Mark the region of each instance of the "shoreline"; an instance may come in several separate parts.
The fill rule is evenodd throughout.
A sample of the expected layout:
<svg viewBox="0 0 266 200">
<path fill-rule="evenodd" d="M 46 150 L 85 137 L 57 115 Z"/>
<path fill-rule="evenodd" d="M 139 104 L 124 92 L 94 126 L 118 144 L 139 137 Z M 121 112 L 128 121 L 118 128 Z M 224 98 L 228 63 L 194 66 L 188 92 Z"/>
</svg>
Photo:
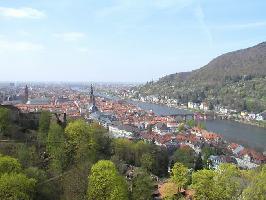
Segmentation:
<svg viewBox="0 0 266 200">
<path fill-rule="evenodd" d="M 244 124 L 258 127 L 266 129 L 266 124 L 262 124 L 262 125 L 255 122 L 241 120 L 235 119 L 232 121 L 234 121 Z"/>
<path fill-rule="evenodd" d="M 120 100 L 118 99 L 125 101 L 125 102 L 133 105 L 138 107 L 143 110 L 145 110 L 146 109 L 141 107 L 140 108 L 139 103 L 150 104 L 161 106 L 168 108 L 177 109 L 177 113 L 179 108 L 180 109 L 188 111 L 192 113 L 198 112 L 198 110 L 193 110 L 186 108 L 174 106 L 169 105 L 160 103 L 155 103 L 144 101 L 142 101 L 134 99 L 135 100 L 128 98 L 122 98 L 118 96 L 117 95 L 114 99 L 113 97 L 108 95 L 110 100 Z M 218 131 L 212 131 L 217 134 L 226 141 L 230 143 L 230 142 L 234 142 L 242 145 L 242 146 L 256 150 L 258 152 L 262 153 L 266 150 L 262 147 L 259 147 L 259 148 L 252 145 L 245 141 L 238 141 L 240 140 L 230 136 L 228 136 L 223 134 Z M 229 119 L 224 119 L 214 118 L 212 119 L 205 119 L 207 120 L 201 119 L 204 121 L 222 121 L 226 122 L 227 121 L 236 122 L 240 124 L 246 124 L 240 121 L 239 122 L 236 120 L 231 118 Z M 155 108 L 155 114 L 153 109 L 153 114 L 157 115 L 156 109 Z M 109 98 L 105 96 L 105 98 L 106 98 L 108 99 Z M 250 126 L 250 124 L 248 124 L 246 125 Z M 207 129 L 205 129 L 209 131 L 211 130 Z M 251 127 L 250 127 L 251 129 L 253 128 Z M 264 131 L 261 132 L 264 133 Z"/>
<path fill-rule="evenodd" d="M 194 114 L 196 112 L 203 112 L 204 114 L 204 111 L 200 110 L 192 109 L 186 108 L 188 107 L 178 106 L 170 105 L 162 103 L 153 102 L 137 100 L 138 99 L 127 98 L 118 96 L 114 96 L 122 100 L 128 100 L 136 102 L 147 103 L 155 104 L 156 105 L 167 106 L 169 108 L 173 108 L 188 111 L 192 112 Z M 236 119 L 229 118 L 227 119 L 220 119 L 223 120 L 227 120 L 234 121 L 239 123 L 253 126 L 266 129 L 266 122 L 263 124 L 258 123 L 260 122 L 244 121 L 246 120 Z M 217 115 L 219 113 L 217 113 L 213 111 L 212 112 Z M 112 94 L 111 97 L 114 97 Z M 212 120 L 217 120 L 215 119 L 214 119 Z"/>
<path fill-rule="evenodd" d="M 139 102 L 146 103 L 150 103 L 158 105 L 166 106 L 170 108 L 181 109 L 187 111 L 189 111 L 193 113 L 198 112 L 205 112 L 201 110 L 191 109 L 190 109 L 186 107 L 177 106 L 173 106 L 161 103 L 151 102 L 143 101 L 127 98 L 126 100 L 136 101 Z M 240 123 L 249 125 L 257 127 L 266 129 L 266 123 L 262 124 L 258 123 L 260 122 L 245 121 L 247 120 L 235 119 L 230 118 L 226 119 L 220 119 L 223 120 L 227 120 L 234 121 Z M 217 113 L 213 111 L 211 111 L 215 114 L 219 114 Z"/>
</svg>

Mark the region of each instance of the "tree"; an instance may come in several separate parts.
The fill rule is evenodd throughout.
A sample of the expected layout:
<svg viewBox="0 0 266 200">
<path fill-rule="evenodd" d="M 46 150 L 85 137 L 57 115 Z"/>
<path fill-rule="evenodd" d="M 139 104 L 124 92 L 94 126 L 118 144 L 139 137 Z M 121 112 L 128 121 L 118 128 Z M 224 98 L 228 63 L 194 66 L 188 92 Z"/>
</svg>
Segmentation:
<svg viewBox="0 0 266 200">
<path fill-rule="evenodd" d="M 203 122 L 202 122 L 198 124 L 198 127 L 201 129 L 206 129 L 206 124 Z"/>
<path fill-rule="evenodd" d="M 62 189 L 61 199 L 68 200 L 83 200 L 88 199 L 87 195 L 88 185 L 88 180 L 87 178 L 90 166 L 87 165 L 87 163 L 83 163 L 80 165 L 72 166 L 70 170 L 67 171 L 60 179 L 60 185 Z"/>
<path fill-rule="evenodd" d="M 192 174 L 192 187 L 195 191 L 195 199 L 203 200 L 204 199 L 212 200 L 216 200 L 217 195 L 215 179 L 215 171 L 211 170 L 209 170 L 203 169 L 205 170 L 200 170 Z"/>
<path fill-rule="evenodd" d="M 0 108 L 0 136 L 2 135 L 6 135 L 10 126 L 10 111 L 8 109 L 4 108 Z"/>
<path fill-rule="evenodd" d="M 46 111 L 42 111 L 44 112 L 41 112 L 39 122 L 39 126 L 38 131 L 37 138 L 39 145 L 43 145 L 46 144 L 47 136 L 49 130 L 50 124 L 50 119 L 51 117 L 50 112 Z"/>
<path fill-rule="evenodd" d="M 153 181 L 151 177 L 146 171 L 141 170 L 135 173 L 138 175 L 134 176 L 134 177 L 132 181 L 132 200 L 147 200 L 151 199 L 154 188 Z"/>
<path fill-rule="evenodd" d="M 187 167 L 190 168 L 194 168 L 195 153 L 194 150 L 189 147 L 185 147 L 183 148 L 177 149 L 174 154 L 172 158 L 173 161 L 175 162 L 179 162 L 183 164 Z"/>
<path fill-rule="evenodd" d="M 43 170 L 36 167 L 29 167 L 24 171 L 28 178 L 34 179 L 36 180 L 35 195 L 35 200 L 42 200 L 59 199 L 60 193 L 61 192 L 60 190 L 61 188 L 57 181 L 47 181 L 48 177 L 48 174 Z"/>
<path fill-rule="evenodd" d="M 171 177 L 170 175 L 171 182 L 175 183 L 178 188 L 184 188 L 187 184 L 189 179 L 188 174 L 189 176 L 188 169 L 188 168 L 181 163 L 177 162 L 176 162 L 171 170 Z"/>
<path fill-rule="evenodd" d="M 136 143 L 132 143 L 132 148 L 131 148 L 133 152 L 132 152 L 133 154 L 134 162 L 133 164 L 137 166 L 141 166 L 142 165 L 141 160 L 143 155 L 148 153 L 151 153 L 151 148 L 152 150 L 152 145 L 149 144 L 144 142 L 145 141 L 139 141 Z M 150 158 L 151 157 L 153 156 L 150 154 Z"/>
<path fill-rule="evenodd" d="M 19 144 L 18 147 L 17 153 L 17 157 L 19 161 L 22 165 L 24 169 L 25 168 L 31 166 L 38 162 L 38 155 L 36 151 L 36 147 L 34 145 L 30 146 L 28 146 L 25 144 Z"/>
<path fill-rule="evenodd" d="M 196 124 L 195 120 L 191 119 L 187 121 L 187 125 L 190 127 L 192 127 L 196 126 Z"/>
<path fill-rule="evenodd" d="M 124 200 L 128 199 L 126 183 L 124 179 L 119 175 L 116 169 L 114 164 L 110 161 L 105 160 L 101 160 L 92 166 L 91 173 L 89 177 L 88 195 L 88 199 L 91 200 Z"/>
<path fill-rule="evenodd" d="M 163 177 L 168 175 L 168 167 L 169 161 L 167 149 L 155 146 L 156 145 L 153 145 L 154 149 L 155 150 L 151 150 L 155 152 L 154 155 L 154 161 L 155 159 L 153 170 L 152 168 L 152 173 L 160 177 Z"/>
<path fill-rule="evenodd" d="M 152 155 L 148 153 L 146 153 L 142 155 L 141 160 L 141 166 L 146 170 L 149 172 L 151 171 L 154 164 L 154 159 Z"/>
<path fill-rule="evenodd" d="M 67 126 L 65 130 L 66 135 L 68 140 L 75 145 L 78 145 L 83 138 L 84 136 L 89 137 L 89 125 L 83 120 L 75 120 L 77 121 L 70 122 Z"/>
<path fill-rule="evenodd" d="M 185 130 L 185 126 L 182 122 L 178 127 L 178 131 L 181 132 Z"/>
<path fill-rule="evenodd" d="M 167 199 L 171 200 L 176 198 L 173 198 L 179 193 L 179 189 L 176 184 L 170 181 L 165 183 L 159 188 L 159 189 L 161 196 L 163 199 Z"/>
<path fill-rule="evenodd" d="M 210 167 L 208 165 L 208 160 L 211 155 L 217 155 L 217 153 L 214 148 L 208 147 L 203 147 L 202 149 L 203 161 L 204 167 L 206 168 Z"/>
<path fill-rule="evenodd" d="M 3 200 L 28 200 L 32 199 L 34 194 L 36 181 L 34 179 L 28 178 L 23 174 L 18 174 L 12 173 L 10 174 L 5 174 L 0 177 L 0 199 Z"/>
<path fill-rule="evenodd" d="M 264 165 L 259 172 L 255 172 L 257 173 L 252 177 L 252 181 L 251 182 L 245 190 L 244 188 L 243 195 L 243 199 L 246 200 L 254 200 L 252 199 L 266 200 L 266 166 Z"/>
<path fill-rule="evenodd" d="M 134 145 L 133 142 L 127 139 L 125 139 L 119 138 L 121 139 L 116 139 L 114 140 L 112 145 L 114 154 L 117 156 L 118 156 L 119 160 L 124 160 L 126 163 L 131 164 L 135 164 L 134 155 L 133 150 L 134 152 L 133 145 Z"/>
<path fill-rule="evenodd" d="M 241 176 L 240 170 L 235 166 L 231 164 L 221 164 L 216 171 L 210 170 L 200 170 L 193 173 L 192 178 L 192 188 L 196 191 L 195 198 L 198 199 L 221 200 L 234 200 L 239 199 L 244 188 L 244 185 L 239 184 L 244 181 Z"/>
<path fill-rule="evenodd" d="M 29 146 L 25 144 L 18 144 L 17 147 L 17 157 L 19 161 L 23 167 L 24 168 L 31 166 L 39 162 L 39 157 L 37 151 L 36 153 L 36 149 L 35 145 Z"/>
<path fill-rule="evenodd" d="M 96 123 L 91 123 L 90 126 L 91 136 L 94 142 L 94 146 L 97 151 L 97 155 L 98 159 L 110 159 L 111 155 L 111 139 L 106 129 L 98 124 Z"/>
<path fill-rule="evenodd" d="M 46 148 L 52 159 L 49 166 L 51 170 L 57 174 L 61 173 L 64 167 L 65 157 L 65 139 L 64 132 L 63 128 L 59 125 L 55 123 L 52 123 L 50 126 L 49 133 L 48 131 L 47 143 Z"/>
<path fill-rule="evenodd" d="M 0 176 L 7 173 L 8 174 L 13 173 L 17 173 L 21 171 L 21 165 L 18 161 L 17 159 L 7 156 L 1 156 L 0 154 Z"/>
<path fill-rule="evenodd" d="M 248 109 L 247 106 L 247 102 L 244 98 L 242 110 L 246 111 Z"/>
<path fill-rule="evenodd" d="M 200 152 L 196 159 L 195 164 L 194 170 L 196 171 L 199 170 L 203 169 L 204 165 L 203 161 L 201 157 L 201 153 Z"/>
<path fill-rule="evenodd" d="M 214 106 L 212 102 L 209 102 L 209 107 L 208 105 L 209 109 L 208 107 L 209 110 L 214 110 Z"/>
<path fill-rule="evenodd" d="M 218 196 L 221 196 L 220 199 L 227 200 L 235 200 L 239 199 L 242 192 L 244 188 L 242 188 L 240 184 L 241 180 L 241 176 L 240 171 L 235 165 L 229 164 L 221 164 L 216 172 L 216 179 L 217 183 L 216 184 L 218 187 Z"/>
<path fill-rule="evenodd" d="M 83 120 L 75 120 L 77 121 L 70 122 L 67 126 L 65 130 L 67 143 L 67 156 L 70 164 L 81 162 L 86 162 L 88 161 L 93 162 L 96 160 L 96 156 L 97 146 L 96 142 L 92 136 L 92 130 L 90 126 Z"/>
</svg>

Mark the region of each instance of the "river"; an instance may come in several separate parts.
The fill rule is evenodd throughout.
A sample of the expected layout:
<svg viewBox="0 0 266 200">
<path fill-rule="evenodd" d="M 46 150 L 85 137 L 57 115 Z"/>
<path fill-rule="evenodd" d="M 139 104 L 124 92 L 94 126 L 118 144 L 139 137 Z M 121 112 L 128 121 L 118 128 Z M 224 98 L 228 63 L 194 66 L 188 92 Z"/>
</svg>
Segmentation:
<svg viewBox="0 0 266 200">
<path fill-rule="evenodd" d="M 231 142 L 235 142 L 244 146 L 252 148 L 261 152 L 266 151 L 266 129 L 255 126 L 245 124 L 234 121 L 228 120 L 206 120 L 205 122 L 207 130 L 217 133 L 223 136 L 224 139 Z M 192 112 L 188 110 L 170 107 L 164 105 L 138 101 L 126 100 L 127 102 L 135 105 L 144 110 L 148 111 L 152 110 L 156 115 L 161 115 L 182 114 L 191 114 Z M 100 96 L 109 98 L 114 100 L 118 100 L 121 98 L 117 97 L 104 95 L 98 95 Z"/>
<path fill-rule="evenodd" d="M 227 120 L 205 120 L 206 125 L 206 129 L 213 132 L 218 133 L 221 135 L 227 140 L 232 142 L 236 142 L 247 147 L 250 147 L 259 151 L 266 151 L 266 129 L 233 121 Z M 151 103 L 135 101 L 128 100 L 128 102 L 133 104 L 139 107 L 144 110 L 152 110 L 155 114 L 160 115 L 179 114 L 192 113 L 187 110 L 169 107 L 165 105 L 160 105 Z"/>
</svg>

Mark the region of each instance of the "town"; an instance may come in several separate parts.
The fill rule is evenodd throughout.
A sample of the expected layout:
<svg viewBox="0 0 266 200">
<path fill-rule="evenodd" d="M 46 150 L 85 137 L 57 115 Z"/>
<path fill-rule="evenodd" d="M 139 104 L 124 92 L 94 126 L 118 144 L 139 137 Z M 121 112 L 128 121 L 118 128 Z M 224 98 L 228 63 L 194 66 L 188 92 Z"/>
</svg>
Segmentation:
<svg viewBox="0 0 266 200">
<path fill-rule="evenodd" d="M 128 89 L 126 90 L 116 90 L 115 93 L 116 95 L 126 99 L 132 99 L 136 101 L 147 102 L 157 104 L 161 104 L 166 105 L 170 107 L 186 109 L 196 112 L 197 111 L 208 115 L 215 119 L 216 118 L 234 120 L 239 122 L 257 126 L 266 127 L 266 110 L 260 113 L 248 112 L 245 110 L 239 110 L 233 109 L 227 106 L 226 107 L 218 104 L 214 105 L 211 103 L 206 101 L 196 102 L 189 101 L 185 104 L 179 102 L 175 99 L 166 96 L 154 95 L 143 96 L 138 94 L 136 99 L 136 91 L 133 89 Z"/>
<path fill-rule="evenodd" d="M 95 95 L 93 85 L 86 85 L 81 88 L 68 85 L 58 84 L 39 84 L 21 85 L 10 84 L 2 87 L 1 92 L 1 107 L 7 107 L 14 106 L 19 112 L 26 113 L 37 113 L 43 111 L 60 114 L 65 113 L 68 119 L 76 119 L 83 118 L 89 123 L 93 121 L 98 123 L 107 129 L 111 137 L 118 138 L 126 138 L 130 140 L 142 140 L 148 143 L 153 143 L 164 148 L 169 152 L 173 152 L 178 149 L 187 148 L 192 149 L 196 155 L 201 155 L 202 149 L 207 147 L 211 147 L 219 150 L 220 154 L 211 155 L 207 158 L 209 168 L 216 169 L 223 163 L 232 163 L 244 169 L 250 169 L 255 168 L 266 162 L 266 155 L 250 148 L 247 148 L 242 145 L 225 140 L 221 135 L 205 130 L 201 125 L 196 114 L 189 119 L 171 115 L 167 116 L 159 116 L 150 111 L 146 111 L 124 100 L 120 99 L 116 100 L 99 95 Z M 202 104 L 199 105 L 188 102 L 188 108 L 198 108 L 203 110 L 207 110 L 206 105 Z M 253 115 L 254 119 L 260 120 L 265 115 Z M 220 112 L 227 114 L 228 110 L 220 108 Z M 159 102 L 154 96 L 151 101 Z M 251 115 L 243 114 L 243 118 Z M 167 103 L 173 104 L 172 100 Z M 149 99 L 141 99 L 146 101 Z"/>
</svg>

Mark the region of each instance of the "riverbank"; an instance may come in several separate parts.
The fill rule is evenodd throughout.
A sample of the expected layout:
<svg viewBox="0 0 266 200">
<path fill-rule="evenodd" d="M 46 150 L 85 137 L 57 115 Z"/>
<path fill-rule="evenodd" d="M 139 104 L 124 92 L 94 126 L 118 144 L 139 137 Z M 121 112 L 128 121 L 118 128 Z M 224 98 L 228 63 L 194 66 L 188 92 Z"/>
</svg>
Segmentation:
<svg viewBox="0 0 266 200">
<path fill-rule="evenodd" d="M 180 109 L 191 112 L 192 113 L 202 113 L 202 114 L 206 113 L 206 111 L 194 109 L 187 108 L 186 106 L 178 106 L 161 103 L 155 102 L 142 101 L 135 99 L 123 99 L 128 100 L 136 102 L 149 103 L 163 106 L 167 106 L 167 107 L 176 109 Z M 222 117 L 222 120 L 230 120 L 240 123 L 249 125 L 261 128 L 266 128 L 266 121 L 249 121 L 228 116 L 229 115 L 224 115 L 224 117 Z M 209 111 L 213 113 L 213 115 L 219 115 L 219 116 L 223 115 L 223 114 L 215 112 L 216 111 Z M 266 135 L 266 130 L 265 133 Z"/>
<path fill-rule="evenodd" d="M 266 122 L 257 122 L 242 120 L 237 119 L 233 120 L 239 123 L 242 123 L 248 125 L 254 126 L 262 128 L 265 128 L 266 129 Z M 266 135 L 266 130 L 265 132 Z"/>
<path fill-rule="evenodd" d="M 238 122 L 234 120 L 221 120 L 217 119 L 215 120 L 205 120 L 207 130 L 217 133 L 221 135 L 232 142 L 238 143 L 244 146 L 247 146 L 262 152 L 266 151 L 266 145 L 265 147 L 266 137 L 266 129 L 248 124 Z M 156 115 L 167 115 L 176 114 L 184 112 L 191 112 L 191 111 L 179 108 L 175 108 L 167 106 L 163 104 L 157 104 L 145 102 L 128 100 L 126 101 L 135 105 L 144 110 L 148 111 L 152 110 Z"/>
</svg>

